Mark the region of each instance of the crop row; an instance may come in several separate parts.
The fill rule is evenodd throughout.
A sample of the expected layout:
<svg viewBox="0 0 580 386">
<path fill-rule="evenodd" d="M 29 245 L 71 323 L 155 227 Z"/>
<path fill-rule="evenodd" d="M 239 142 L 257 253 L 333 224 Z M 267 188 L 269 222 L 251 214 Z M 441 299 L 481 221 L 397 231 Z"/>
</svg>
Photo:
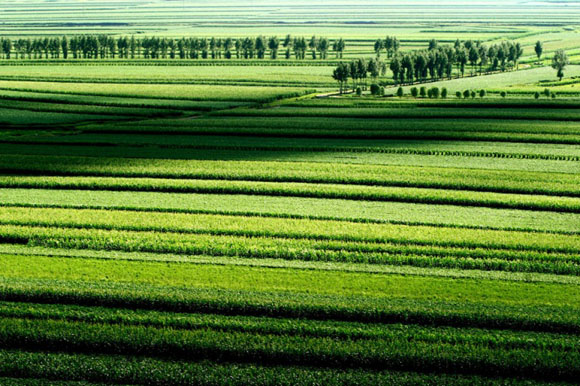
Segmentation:
<svg viewBox="0 0 580 386">
<path fill-rule="evenodd" d="M 241 102 L 173 100 L 134 98 L 111 97 L 79 96 L 75 95 L 52 93 L 18 92 L 20 91 L 3 91 L 0 100 L 31 102 L 53 103 L 57 103 L 62 106 L 70 104 L 75 105 L 114 107 L 134 108 L 145 109 L 164 109 L 194 111 L 209 111 L 215 109 L 222 109 L 246 105 L 246 103 Z"/>
<path fill-rule="evenodd" d="M 60 104 L 40 102 L 34 102 L 8 101 L 0 99 L 0 109 L 11 109 L 28 111 L 41 112 L 75 113 L 79 114 L 96 115 L 106 115 L 148 117 L 157 116 L 176 116 L 182 113 L 176 110 L 159 109 L 147 108 L 149 109 L 121 107 L 84 105 L 80 104 Z"/>
<path fill-rule="evenodd" d="M 440 119 L 447 118 L 478 119 L 512 119 L 562 121 L 580 121 L 580 112 L 574 109 L 542 109 L 536 110 L 512 108 L 492 108 L 488 109 L 472 108 L 433 108 L 429 107 L 419 108 L 393 108 L 389 107 L 383 108 L 319 108 L 297 107 L 281 107 L 274 109 L 246 109 L 242 108 L 234 110 L 214 112 L 215 116 L 261 116 L 284 117 L 334 117 L 341 118 L 345 117 L 356 118 L 400 118 L 421 119 L 426 118 L 431 119 L 436 118 Z"/>
<path fill-rule="evenodd" d="M 249 161 L 272 162 L 342 164 L 420 166 L 427 164 L 433 167 L 521 171 L 575 174 L 580 174 L 580 162 L 575 162 L 541 159 L 498 158 L 486 157 L 466 157 L 437 155 L 373 153 L 365 152 L 352 152 L 348 153 L 327 151 L 323 152 L 295 151 L 289 150 L 285 151 L 270 149 L 266 151 L 230 149 L 216 149 L 215 147 L 189 148 L 146 146 L 108 145 L 101 146 L 97 143 L 60 143 L 65 146 L 56 146 L 59 141 L 36 144 L 0 143 L 0 152 L 4 154 L 44 156 L 48 155 L 105 158 L 140 158 L 157 160 L 178 159 L 184 160 Z"/>
<path fill-rule="evenodd" d="M 107 115 L 84 114 L 70 113 L 44 112 L 37 112 L 15 109 L 10 109 L 0 108 L 0 122 L 3 128 L 8 128 L 12 127 L 20 129 L 24 127 L 28 129 L 36 127 L 45 127 L 48 125 L 56 125 L 95 121 L 116 120 L 123 119 L 123 117 Z"/>
<path fill-rule="evenodd" d="M 509 147 L 504 151 L 498 151 L 498 143 L 494 142 L 475 145 L 464 142 L 433 142 L 428 146 L 417 141 L 387 141 L 347 140 L 324 138 L 313 143 L 312 139 L 296 138 L 270 138 L 264 137 L 252 138 L 236 136 L 184 136 L 174 135 L 170 136 L 129 134 L 110 134 L 82 134 L 62 136 L 44 136 L 4 139 L 3 143 L 23 145 L 47 145 L 109 147 L 123 146 L 131 148 L 153 147 L 159 149 L 184 149 L 208 151 L 253 152 L 330 153 L 341 153 L 411 155 L 462 157 L 572 161 L 580 161 L 580 151 L 574 146 L 563 146 L 527 144 L 521 143 Z M 580 142 L 580 139 L 570 138 L 564 141 Z"/>
<path fill-rule="evenodd" d="M 234 119 L 227 117 L 206 116 L 193 119 L 166 119 L 144 120 L 137 123 L 123 122 L 116 122 L 105 125 L 83 126 L 83 131 L 105 132 L 112 131 L 126 131 L 136 133 L 157 128 L 161 132 L 175 130 L 188 130 L 208 128 L 217 129 L 260 129 L 265 133 L 285 132 L 281 129 L 303 130 L 307 132 L 320 132 L 330 136 L 334 131 L 345 132 L 352 131 L 354 136 L 359 132 L 384 132 L 388 133 L 423 132 L 476 132 L 526 134 L 580 135 L 580 129 L 575 122 L 520 120 L 485 120 L 467 121 L 463 119 L 428 119 L 414 120 L 393 118 L 388 120 L 373 118 L 360 119 L 356 118 L 345 118 L 338 120 L 330 118 L 306 117 L 294 117 L 290 120 L 285 118 L 269 117 L 238 117 Z"/>
<path fill-rule="evenodd" d="M 96 229 L 70 229 L 0 225 L 0 239 L 6 242 L 18 243 L 36 246 L 77 249 L 114 250 L 133 252 L 173 253 L 187 255 L 202 255 L 316 261 L 345 262 L 451 268 L 580 275 L 580 262 L 576 254 L 563 254 L 486 249 L 461 249 L 449 247 L 402 245 L 383 243 L 366 243 L 335 241 L 229 236 L 194 234 L 122 231 L 118 230 L 113 231 Z"/>
<path fill-rule="evenodd" d="M 339 340 L 321 337 L 300 337 L 204 330 L 179 330 L 138 326 L 96 324 L 62 321 L 14 319 L 0 320 L 0 345 L 4 347 L 54 351 L 70 350 L 76 352 L 133 355 L 151 355 L 162 358 L 181 358 L 186 357 L 190 360 L 201 360 L 230 361 L 285 365 L 301 365 L 343 368 L 391 369 L 407 371 L 440 372 L 500 376 L 525 376 L 530 378 L 568 380 L 573 382 L 580 374 L 580 354 L 574 351 L 566 351 L 538 349 L 509 349 L 480 347 L 472 342 L 466 345 L 445 343 L 443 341 L 425 342 L 410 340 L 404 335 L 394 335 L 388 339 Z"/>
<path fill-rule="evenodd" d="M 268 217 L 343 220 L 357 222 L 389 223 L 484 229 L 515 230 L 572 234 L 578 234 L 580 215 L 562 212 L 556 217 L 553 212 L 507 209 L 410 203 L 293 197 L 237 195 L 142 192 L 27 189 L 0 189 L 0 202 L 5 206 L 93 209 L 125 209 L 152 212 L 202 213 L 259 216 Z"/>
<path fill-rule="evenodd" d="M 327 338 L 334 338 L 342 340 L 377 339 L 403 339 L 432 344 L 471 344 L 489 348 L 508 349 L 539 349 L 569 351 L 579 351 L 580 343 L 569 339 L 569 335 L 506 330 L 495 330 L 468 328 L 439 327 L 398 324 L 383 324 L 310 320 L 306 319 L 300 320 L 247 316 L 231 316 L 215 314 L 198 314 L 176 313 L 142 310 L 112 309 L 108 308 L 64 305 L 50 305 L 27 303 L 0 302 L 0 315 L 4 318 L 13 318 L 33 320 L 50 320 L 115 325 L 141 326 L 182 330 L 198 330 L 202 329 L 227 332 L 236 332 L 282 336 L 297 336 Z"/>
<path fill-rule="evenodd" d="M 577 186 L 580 182 L 580 175 L 575 174 L 520 171 L 463 169 L 459 175 L 456 169 L 429 167 L 369 165 L 306 162 L 228 161 L 194 160 L 180 160 L 76 157 L 72 156 L 46 156 L 13 154 L 7 153 L 0 158 L 0 170 L 5 173 L 52 175 L 130 177 L 179 178 L 244 180 L 279 182 L 331 183 L 466 190 L 512 193 L 579 196 Z"/>
<path fill-rule="evenodd" d="M 501 193 L 479 192 L 435 189 L 326 184 L 214 180 L 185 180 L 149 178 L 81 177 L 60 177 L 0 176 L 0 188 L 57 189 L 128 191 L 234 194 L 275 196 L 307 197 L 358 200 L 407 202 L 466 206 L 540 210 L 580 213 L 580 198 L 533 195 L 517 195 Z"/>
<path fill-rule="evenodd" d="M 530 133 L 518 134 L 510 134 L 481 131 L 462 130 L 458 131 L 419 131 L 411 132 L 403 130 L 395 130 L 391 131 L 358 129 L 354 130 L 346 129 L 342 130 L 310 129 L 299 128 L 295 129 L 274 129 L 223 127 L 144 126 L 137 128 L 130 126 L 104 126 L 94 127 L 82 130 L 88 133 L 147 134 L 191 134 L 229 136 L 272 137 L 294 138 L 299 137 L 305 138 L 336 139 L 418 140 L 447 141 L 487 141 L 525 143 L 558 144 L 564 144 L 575 145 L 580 143 L 577 137 L 573 135 L 543 134 Z"/>
<path fill-rule="evenodd" d="M 0 207 L 0 223 L 7 225 L 49 226 L 53 227 L 114 230 L 171 232 L 180 233 L 234 236 L 286 238 L 368 243 L 382 243 L 464 248 L 471 249 L 482 248 L 553 253 L 576 253 L 580 248 L 580 240 L 577 236 L 549 233 L 507 231 L 429 226 L 420 226 L 389 224 L 283 218 L 151 212 L 104 210 L 10 207 Z"/>
<path fill-rule="evenodd" d="M 8 301 L 95 306 L 129 309 L 157 310 L 165 312 L 214 314 L 344 321 L 371 323 L 397 323 L 460 327 L 473 327 L 545 332 L 578 333 L 580 326 L 578 315 L 578 284 L 521 282 L 494 280 L 392 275 L 331 271 L 278 268 L 184 264 L 165 262 L 79 259 L 33 256 L 0 255 L 0 264 L 5 272 L 0 282 L 0 299 Z"/>
<path fill-rule="evenodd" d="M 443 100 L 421 99 L 400 100 L 369 98 L 360 97 L 355 99 L 349 98 L 326 98 L 310 99 L 285 103 L 285 106 L 292 107 L 344 108 L 345 107 L 415 107 L 419 108 L 426 107 L 451 108 L 522 108 L 538 109 L 540 108 L 563 109 L 572 109 L 580 107 L 580 102 L 576 100 L 532 100 L 525 98 L 518 99 L 516 98 L 500 99 L 474 99 L 476 100 L 465 99 L 459 100 L 455 99 Z"/>
<path fill-rule="evenodd" d="M 301 96 L 313 91 L 295 87 L 281 87 L 253 86 L 237 87 L 214 85 L 166 85 L 144 84 L 117 84 L 113 87 L 109 84 L 87 83 L 42 82 L 22 81 L 0 81 L 0 90 L 14 91 L 43 92 L 79 95 L 120 97 L 188 100 L 199 101 L 217 100 L 222 101 L 259 102 L 270 102 L 281 99 Z"/>
<path fill-rule="evenodd" d="M 51 385 L 62 385 L 58 380 L 64 380 L 63 385 L 77 385 L 76 381 L 83 385 L 89 382 L 164 386 L 168 384 L 211 386 L 222 383 L 224 379 L 228 379 L 228 384 L 234 386 L 256 385 L 263 386 L 275 384 L 284 386 L 301 385 L 314 386 L 322 384 L 331 386 L 393 384 L 410 386 L 435 381 L 443 384 L 466 385 L 489 385 L 496 381 L 484 377 L 443 374 L 429 374 L 389 371 L 373 372 L 349 369 L 328 369 L 286 366 L 258 366 L 249 364 L 233 363 L 170 361 L 144 357 L 131 357 L 115 355 L 90 355 L 78 353 L 60 353 L 0 350 L 0 375 L 42 378 L 38 383 L 30 379 L 0 379 L 6 386 L 23 385 L 45 385 L 48 378 Z M 500 379 L 503 385 L 528 385 L 529 381 L 514 379 Z"/>
</svg>

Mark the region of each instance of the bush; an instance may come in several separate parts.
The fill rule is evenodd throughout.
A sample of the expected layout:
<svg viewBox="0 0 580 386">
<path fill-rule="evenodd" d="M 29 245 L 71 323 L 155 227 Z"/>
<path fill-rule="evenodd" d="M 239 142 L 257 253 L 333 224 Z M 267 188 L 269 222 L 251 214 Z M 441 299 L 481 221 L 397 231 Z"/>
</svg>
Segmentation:
<svg viewBox="0 0 580 386">
<path fill-rule="evenodd" d="M 540 93 L 536 91 L 534 94 L 534 98 L 537 99 L 541 98 L 540 97 Z"/>
<path fill-rule="evenodd" d="M 410 91 L 412 96 L 416 98 L 418 97 L 419 91 L 417 88 L 418 87 L 412 87 Z"/>
<path fill-rule="evenodd" d="M 375 96 L 380 95 L 380 86 L 377 84 L 373 83 L 372 85 L 371 83 L 370 90 L 371 94 Z"/>
<path fill-rule="evenodd" d="M 456 97 L 460 99 L 462 98 L 462 93 L 459 91 L 456 92 Z"/>
<path fill-rule="evenodd" d="M 502 98 L 505 98 L 507 96 L 507 92 L 506 91 L 502 91 L 500 94 Z"/>
<path fill-rule="evenodd" d="M 427 94 L 427 90 L 426 87 L 421 87 L 420 90 L 420 96 L 424 98 L 424 96 L 425 98 Z"/>
<path fill-rule="evenodd" d="M 551 94 L 551 98 L 554 99 L 556 99 L 556 95 L 557 96 L 555 92 L 552 92 Z"/>
<path fill-rule="evenodd" d="M 551 93 L 549 89 L 547 88 L 545 89 L 544 90 L 544 94 L 546 97 L 550 97 Z"/>
<path fill-rule="evenodd" d="M 361 87 L 357 87 L 356 91 L 356 95 L 359 96 L 363 95 L 362 94 L 362 89 Z"/>
<path fill-rule="evenodd" d="M 434 87 L 430 89 L 432 97 L 432 98 L 436 99 L 439 98 L 440 94 L 440 91 L 438 87 Z"/>
<path fill-rule="evenodd" d="M 486 90 L 482 90 L 484 89 L 480 90 L 479 95 L 482 99 L 483 98 L 486 96 Z"/>
<path fill-rule="evenodd" d="M 465 90 L 463 93 L 464 98 L 469 98 L 471 93 L 470 94 L 470 90 Z"/>
<path fill-rule="evenodd" d="M 442 87 L 441 94 L 441 98 L 445 99 L 446 97 L 447 99 L 448 94 L 448 90 L 444 87 L 443 89 Z"/>
<path fill-rule="evenodd" d="M 399 87 L 397 91 L 397 96 L 399 97 L 403 97 L 404 95 L 404 91 L 402 87 Z"/>
</svg>

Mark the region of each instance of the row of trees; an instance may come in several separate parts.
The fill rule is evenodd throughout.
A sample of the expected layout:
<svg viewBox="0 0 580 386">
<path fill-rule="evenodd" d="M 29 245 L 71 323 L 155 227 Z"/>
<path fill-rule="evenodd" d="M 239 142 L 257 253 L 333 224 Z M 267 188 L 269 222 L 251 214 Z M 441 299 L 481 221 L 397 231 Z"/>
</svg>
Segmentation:
<svg viewBox="0 0 580 386">
<path fill-rule="evenodd" d="M 313 36 L 309 39 L 288 35 L 282 40 L 275 36 L 267 38 L 262 36 L 254 38 L 184 38 L 178 39 L 159 37 L 134 38 L 136 36 L 113 37 L 105 35 L 84 35 L 71 37 L 47 37 L 31 39 L 18 39 L 0 38 L 0 59 L 57 59 L 61 58 L 86 59 L 134 59 L 138 58 L 151 59 L 202 59 L 212 58 L 263 59 L 267 56 L 277 60 L 281 49 L 285 58 L 305 59 L 308 53 L 314 59 L 327 59 L 329 50 L 333 50 L 336 58 L 342 58 L 346 45 L 342 38 L 331 41 L 326 38 Z"/>
<path fill-rule="evenodd" d="M 348 85 L 349 79 L 352 79 L 352 89 L 355 90 L 360 86 L 366 90 L 367 84 L 367 79 L 370 77 L 375 83 L 379 76 L 385 76 L 387 71 L 387 65 L 378 58 L 368 60 L 360 59 L 347 63 L 340 63 L 334 70 L 332 77 L 339 83 L 340 89 L 340 93 L 342 94 Z"/>
<path fill-rule="evenodd" d="M 466 66 L 470 63 L 472 76 L 476 73 L 490 72 L 499 70 L 504 71 L 518 67 L 518 63 L 523 54 L 523 49 L 520 44 L 508 41 L 488 47 L 480 42 L 466 41 L 462 42 L 457 40 L 453 46 L 441 46 L 434 40 L 429 43 L 429 49 L 411 52 L 395 56 L 392 60 L 390 66 L 395 84 L 401 84 L 419 82 L 424 82 L 428 79 L 434 80 L 452 77 L 454 68 L 464 77 Z"/>
</svg>

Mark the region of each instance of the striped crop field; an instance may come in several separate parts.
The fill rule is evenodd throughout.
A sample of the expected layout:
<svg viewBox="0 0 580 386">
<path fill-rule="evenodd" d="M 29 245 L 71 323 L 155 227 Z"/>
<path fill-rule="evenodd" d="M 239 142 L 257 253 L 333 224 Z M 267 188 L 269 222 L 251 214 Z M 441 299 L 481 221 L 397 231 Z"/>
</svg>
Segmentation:
<svg viewBox="0 0 580 386">
<path fill-rule="evenodd" d="M 110 106 L 102 95 L 46 94 L 15 90 L 2 101 L 5 111 L 28 112 L 21 115 L 2 114 L 9 128 L 0 138 L 0 374 L 7 385 L 41 378 L 57 382 L 153 384 L 182 383 L 216 384 L 227 376 L 233 384 L 424 384 L 517 384 L 575 382 L 580 374 L 577 338 L 580 328 L 580 134 L 575 100 L 561 100 L 532 110 L 530 100 L 444 102 L 358 99 L 281 101 L 274 103 L 238 102 L 236 96 L 211 102 L 146 98 L 141 105 L 135 95 L 112 97 Z M 33 124 L 34 114 L 46 114 L 44 123 Z"/>
<path fill-rule="evenodd" d="M 250 2 L 217 1 L 7 0 L 0 4 L 0 363 L 0 385 L 325 385 L 573 385 L 580 381 L 580 123 L 579 6 L 573 1 L 473 1 L 409 2 L 373 0 L 361 4 L 340 0 L 331 5 L 263 0 Z M 322 36 L 346 41 L 345 61 L 369 66 L 363 78 L 348 79 L 344 95 L 332 74 L 341 68 L 338 48 L 324 47 Z M 426 74 L 410 66 L 400 80 L 389 65 L 423 58 L 451 65 L 449 75 Z M 550 65 L 555 51 L 565 49 L 571 59 L 560 80 Z M 60 56 L 65 34 L 89 49 L 74 49 L 74 59 Z M 372 47 L 384 35 L 400 37 L 400 52 L 385 49 Z M 130 58 L 125 44 L 134 33 L 140 41 L 137 57 Z M 488 72 L 485 51 L 503 60 Z M 538 39 L 545 43 L 542 58 L 533 52 Z M 304 57 L 293 57 L 303 39 Z M 193 56 L 179 55 L 185 43 Z M 254 47 L 255 42 L 271 43 L 274 47 Z M 232 37 L 244 45 L 232 48 Z"/>
</svg>

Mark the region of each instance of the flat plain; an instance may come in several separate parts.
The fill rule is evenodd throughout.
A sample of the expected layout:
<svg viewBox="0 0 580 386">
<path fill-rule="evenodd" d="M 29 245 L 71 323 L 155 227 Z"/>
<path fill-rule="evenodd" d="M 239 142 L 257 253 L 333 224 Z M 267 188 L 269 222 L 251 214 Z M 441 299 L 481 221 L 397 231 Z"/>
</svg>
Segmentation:
<svg viewBox="0 0 580 386">
<path fill-rule="evenodd" d="M 368 1 L 364 6 L 341 0 L 328 3 L 254 1 L 250 7 L 229 1 L 196 2 L 136 1 L 7 1 L 0 3 L 0 37 L 14 39 L 95 34 L 148 37 L 191 37 L 324 36 L 347 41 L 344 58 L 310 59 L 104 59 L 24 58 L 0 59 L 0 383 L 8 385 L 81 384 L 323 385 L 434 384 L 575 384 L 580 376 L 580 7 L 575 2 L 518 4 L 514 2 L 440 2 L 435 7 L 416 2 Z M 369 90 L 341 95 L 331 73 L 340 61 L 375 58 L 374 41 L 390 35 L 400 37 L 402 53 L 427 48 L 430 39 L 451 47 L 457 39 L 494 43 L 519 41 L 524 52 L 517 69 L 479 74 L 475 65 L 462 77 L 455 68 L 451 79 L 405 85 L 400 98 L 389 70 L 377 79 L 386 95 L 371 96 Z M 566 49 L 570 62 L 561 81 L 548 64 L 557 49 Z M 447 88 L 447 98 L 411 97 L 411 87 Z M 544 41 L 544 59 L 538 60 L 533 50 L 537 40 Z M 478 94 L 455 97 L 467 90 Z"/>
</svg>

